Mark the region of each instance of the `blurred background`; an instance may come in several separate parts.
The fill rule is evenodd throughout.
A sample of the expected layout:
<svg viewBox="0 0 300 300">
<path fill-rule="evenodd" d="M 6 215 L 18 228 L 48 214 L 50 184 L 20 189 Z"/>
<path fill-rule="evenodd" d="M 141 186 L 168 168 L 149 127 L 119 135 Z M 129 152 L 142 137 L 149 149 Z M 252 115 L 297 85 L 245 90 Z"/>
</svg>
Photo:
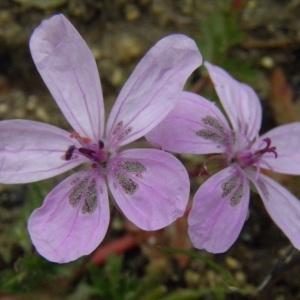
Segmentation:
<svg viewBox="0 0 300 300">
<path fill-rule="evenodd" d="M 66 129 L 70 129 L 39 75 L 31 58 L 28 46 L 30 36 L 41 21 L 62 12 L 73 24 L 83 37 L 91 49 L 98 65 L 105 102 L 108 111 L 136 64 L 151 46 L 164 36 L 174 33 L 183 33 L 194 39 L 205 59 L 221 66 L 239 80 L 251 85 L 258 92 L 263 108 L 263 132 L 276 126 L 300 120 L 300 0 L 294 0 L 218 0 L 131 0 L 0 0 L 0 119 L 22 118 L 49 123 Z M 33 210 L 41 205 L 44 197 L 66 174 L 51 179 L 28 185 L 0 185 L 0 300 L 31 299 L 151 300 L 210 299 L 300 299 L 300 283 L 299 279 L 300 257 L 298 251 L 292 248 L 289 241 L 276 226 L 266 212 L 258 195 L 252 193 L 248 219 L 237 242 L 225 254 L 213 255 L 193 248 L 187 234 L 186 215 L 167 228 L 156 232 L 143 232 L 130 223 L 119 211 L 112 207 L 109 231 L 99 248 L 91 255 L 65 265 L 50 263 L 36 253 L 28 236 L 26 225 L 28 217 Z M 190 77 L 185 90 L 193 90 L 213 100 L 217 100 L 204 68 L 200 68 Z M 300 198 L 299 178 L 290 176 L 269 174 Z M 190 171 L 197 169 L 203 162 L 203 158 L 186 155 L 179 157 Z M 191 178 L 191 200 L 203 178 Z"/>
</svg>

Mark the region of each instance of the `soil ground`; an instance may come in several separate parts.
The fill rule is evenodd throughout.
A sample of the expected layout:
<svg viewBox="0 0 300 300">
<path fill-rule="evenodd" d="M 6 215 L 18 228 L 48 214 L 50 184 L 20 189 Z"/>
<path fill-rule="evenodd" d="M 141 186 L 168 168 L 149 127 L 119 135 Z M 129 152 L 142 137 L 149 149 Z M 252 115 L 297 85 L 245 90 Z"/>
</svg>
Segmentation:
<svg viewBox="0 0 300 300">
<path fill-rule="evenodd" d="M 263 108 L 263 132 L 278 125 L 300 120 L 300 0 L 233 1 L 185 0 L 180 1 L 146 0 L 127 1 L 123 0 L 1 0 L 0 5 L 0 120 L 22 118 L 44 122 L 70 129 L 39 75 L 31 58 L 28 46 L 30 35 L 40 22 L 57 13 L 63 13 L 76 27 L 92 50 L 98 64 L 107 112 L 116 98 L 122 86 L 139 60 L 152 45 L 161 38 L 172 33 L 183 33 L 196 40 L 204 58 L 222 66 L 240 80 L 252 85 L 260 97 Z M 106 238 L 94 255 L 75 264 L 56 266 L 51 277 L 45 276 L 43 283 L 35 274 L 40 274 L 36 268 L 52 270 L 52 266 L 39 258 L 38 263 L 32 263 L 37 256 L 27 235 L 24 216 L 28 217 L 28 204 L 37 186 L 11 186 L 0 185 L 0 271 L 2 278 L 2 292 L 0 287 L 0 299 L 272 299 L 279 300 L 300 299 L 300 283 L 299 279 L 300 257 L 297 249 L 292 249 L 289 241 L 276 226 L 266 212 L 258 195 L 252 194 L 248 218 L 239 238 L 229 251 L 223 254 L 213 255 L 192 248 L 187 233 L 186 216 L 168 228 L 152 234 L 144 233 L 133 227 L 117 210 L 113 210 L 111 226 Z M 115 260 L 106 258 L 104 246 L 108 246 L 108 252 L 115 251 L 116 244 L 122 245 L 119 251 L 123 256 L 119 274 L 132 274 L 149 289 L 147 296 L 141 292 L 139 298 L 130 298 L 125 288 L 118 296 L 110 296 L 94 289 L 99 285 L 93 274 L 102 274 L 101 281 Z M 206 93 L 203 83 L 207 82 L 205 71 L 194 72 L 185 89 Z M 300 198 L 299 178 L 295 177 L 274 175 L 277 180 Z M 182 161 L 192 170 L 202 162 L 193 156 L 181 156 Z M 41 184 L 42 196 L 63 177 Z M 192 179 L 192 197 L 199 185 L 199 179 Z M 190 254 L 173 251 L 175 248 L 200 255 L 197 259 Z M 97 266 L 98 271 L 84 270 L 91 263 Z M 227 271 L 234 279 L 228 279 Z"/>
</svg>

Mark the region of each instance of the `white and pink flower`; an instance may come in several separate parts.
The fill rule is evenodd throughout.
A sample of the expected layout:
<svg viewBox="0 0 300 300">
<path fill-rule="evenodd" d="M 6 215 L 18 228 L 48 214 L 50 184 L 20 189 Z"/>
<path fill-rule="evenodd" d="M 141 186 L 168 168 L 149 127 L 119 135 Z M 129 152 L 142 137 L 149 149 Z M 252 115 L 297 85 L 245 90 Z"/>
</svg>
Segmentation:
<svg viewBox="0 0 300 300">
<path fill-rule="evenodd" d="M 164 150 L 181 153 L 207 154 L 212 153 L 217 160 L 223 163 L 224 168 L 212 176 L 199 188 L 194 197 L 193 205 L 188 218 L 189 228 L 189 235 L 195 247 L 214 253 L 225 252 L 236 240 L 246 219 L 250 195 L 250 182 L 254 185 L 259 193 L 268 212 L 274 221 L 282 230 L 296 248 L 300 249 L 300 201 L 286 189 L 270 178 L 261 173 L 261 169 L 265 169 L 286 174 L 300 175 L 300 123 L 298 122 L 278 127 L 258 137 L 261 125 L 262 113 L 261 105 L 257 96 L 252 88 L 235 80 L 226 72 L 218 67 L 206 62 L 206 66 L 213 82 L 220 100 L 228 116 L 230 124 L 215 104 L 196 94 L 184 92 L 175 108 L 159 125 L 146 135 L 148 141 L 160 146 Z"/>
<path fill-rule="evenodd" d="M 97 67 L 93 55 L 80 35 L 67 19 L 62 15 L 57 15 L 39 25 L 32 36 L 29 44 L 32 56 L 38 70 L 51 93 L 73 130 L 71 133 L 48 124 L 25 120 L 8 120 L 0 122 L 0 182 L 8 184 L 33 182 L 55 176 L 85 163 L 88 167 L 71 175 L 52 190 L 45 199 L 43 205 L 32 213 L 28 222 L 28 229 L 33 243 L 39 253 L 49 260 L 62 263 L 74 260 L 93 251 L 103 239 L 108 228 L 110 216 L 109 211 L 108 188 L 117 205 L 130 221 L 143 230 L 157 230 L 170 224 L 184 213 L 189 195 L 189 178 L 184 166 L 172 155 L 156 149 L 122 149 L 122 147 L 142 137 L 157 125 L 174 107 L 191 72 L 201 64 L 202 59 L 194 41 L 183 35 L 171 35 L 159 41 L 142 59 L 124 86 L 109 115 L 106 128 L 104 126 L 104 105 Z"/>
</svg>

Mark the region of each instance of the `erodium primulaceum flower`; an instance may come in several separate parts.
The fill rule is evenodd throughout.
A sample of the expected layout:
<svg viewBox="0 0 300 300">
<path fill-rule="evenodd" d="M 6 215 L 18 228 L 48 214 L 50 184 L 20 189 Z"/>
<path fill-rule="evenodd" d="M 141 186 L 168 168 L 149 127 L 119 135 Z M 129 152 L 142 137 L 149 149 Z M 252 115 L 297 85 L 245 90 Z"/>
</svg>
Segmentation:
<svg viewBox="0 0 300 300">
<path fill-rule="evenodd" d="M 122 89 L 109 115 L 106 128 L 104 126 L 104 105 L 97 67 L 93 56 L 83 39 L 67 19 L 62 15 L 57 15 L 43 22 L 34 32 L 30 41 L 30 50 L 37 69 L 65 117 L 73 129 L 71 133 L 48 124 L 26 120 L 8 120 L 0 122 L 0 182 L 8 184 L 32 182 L 55 176 L 82 164 L 86 164 L 87 168 L 71 175 L 52 190 L 45 199 L 43 205 L 32 213 L 28 222 L 30 237 L 38 252 L 48 260 L 61 263 L 74 260 L 93 251 L 103 239 L 108 228 L 110 216 L 109 211 L 108 188 L 116 204 L 128 219 L 141 229 L 148 230 L 156 230 L 167 226 L 183 214 L 187 204 L 189 193 L 189 178 L 184 166 L 173 155 L 157 149 L 122 149 L 122 147 L 140 138 L 156 126 L 174 107 L 191 72 L 201 64 L 202 58 L 193 40 L 181 34 L 171 35 L 159 41 L 142 59 Z"/>
<path fill-rule="evenodd" d="M 282 230 L 296 248 L 300 249 L 300 201 L 283 187 L 262 173 L 260 169 L 265 169 L 280 173 L 300 175 L 300 122 L 280 126 L 260 136 L 258 134 L 261 126 L 262 112 L 261 105 L 257 96 L 252 88 L 235 80 L 226 72 L 220 68 L 209 63 L 205 63 L 223 107 L 227 114 L 230 124 L 215 104 L 196 94 L 184 92 L 175 108 L 159 125 L 146 135 L 147 139 L 151 142 L 160 145 L 164 150 L 180 153 L 208 154 L 214 152 L 214 157 L 222 162 L 225 168 L 208 178 L 195 194 L 192 207 L 188 218 L 189 228 L 189 235 L 195 247 L 214 253 L 220 253 L 226 251 L 236 240 L 246 219 L 250 194 L 250 183 L 254 185 L 261 197 L 266 209 L 273 220 Z"/>
</svg>

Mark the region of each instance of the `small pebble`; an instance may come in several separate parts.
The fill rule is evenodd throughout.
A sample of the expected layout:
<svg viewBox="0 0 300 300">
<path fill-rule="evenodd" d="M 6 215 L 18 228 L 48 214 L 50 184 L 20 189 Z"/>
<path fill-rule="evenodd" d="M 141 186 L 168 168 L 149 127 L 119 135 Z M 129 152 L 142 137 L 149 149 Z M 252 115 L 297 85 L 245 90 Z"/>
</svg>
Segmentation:
<svg viewBox="0 0 300 300">
<path fill-rule="evenodd" d="M 38 101 L 38 97 L 35 95 L 31 95 L 29 96 L 28 97 L 28 101 L 26 105 L 26 109 L 30 111 L 33 111 L 37 106 Z"/>
<path fill-rule="evenodd" d="M 36 110 L 35 114 L 37 118 L 41 121 L 45 122 L 49 122 L 50 120 L 50 118 L 48 114 L 43 107 L 38 107 Z"/>
<path fill-rule="evenodd" d="M 274 67 L 275 63 L 273 59 L 274 58 L 268 57 L 270 56 L 266 56 L 261 58 L 260 63 L 262 66 L 263 67 L 266 69 L 272 69 Z"/>
<path fill-rule="evenodd" d="M 91 48 L 90 48 L 95 59 L 95 60 L 99 60 L 104 57 L 104 55 L 103 50 L 102 52 L 99 48 L 91 46 Z"/>
<path fill-rule="evenodd" d="M 225 262 L 229 269 L 233 270 L 237 270 L 241 268 L 240 263 L 234 258 L 230 256 L 228 256 L 225 258 Z"/>
<path fill-rule="evenodd" d="M 110 77 L 110 81 L 113 86 L 117 87 L 121 86 L 122 82 L 123 84 L 124 79 L 124 75 L 122 69 L 116 68 L 115 68 L 112 73 Z"/>
<path fill-rule="evenodd" d="M 144 45 L 140 39 L 133 35 L 125 33 L 123 33 L 119 35 L 119 37 L 115 40 L 117 41 L 116 45 L 117 49 L 116 54 L 116 60 L 123 63 L 139 57 L 144 53 Z"/>
<path fill-rule="evenodd" d="M 246 283 L 246 276 L 244 272 L 240 271 L 239 271 L 237 272 L 236 272 L 234 276 L 237 281 L 242 284 Z"/>
<path fill-rule="evenodd" d="M 4 115 L 5 114 L 8 112 L 8 105 L 4 103 L 0 104 L 0 114 Z"/>
<path fill-rule="evenodd" d="M 199 273 L 195 272 L 191 270 L 187 270 L 184 275 L 185 279 L 186 282 L 189 287 L 197 287 L 199 286 L 200 278 Z"/>
<path fill-rule="evenodd" d="M 125 9 L 125 15 L 127 20 L 129 21 L 133 21 L 137 20 L 140 16 L 140 12 L 138 8 L 134 5 L 132 4 L 128 4 Z"/>
<path fill-rule="evenodd" d="M 15 110 L 14 117 L 15 118 L 20 119 L 24 119 L 26 116 L 25 112 L 22 108 L 20 109 Z"/>
</svg>

